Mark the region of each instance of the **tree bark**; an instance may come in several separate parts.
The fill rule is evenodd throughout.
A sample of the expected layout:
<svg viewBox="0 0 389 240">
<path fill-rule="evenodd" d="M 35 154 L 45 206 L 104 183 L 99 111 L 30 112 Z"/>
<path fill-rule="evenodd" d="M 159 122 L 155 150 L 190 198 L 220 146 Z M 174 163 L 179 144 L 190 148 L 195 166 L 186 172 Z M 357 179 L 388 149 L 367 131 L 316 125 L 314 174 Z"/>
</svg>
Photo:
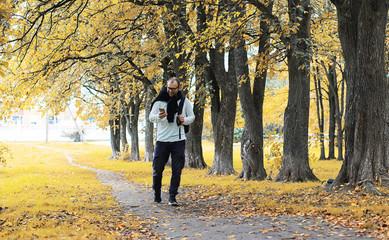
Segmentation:
<svg viewBox="0 0 389 240">
<path fill-rule="evenodd" d="M 328 159 L 335 159 L 335 135 L 336 125 L 337 107 L 337 88 L 336 73 L 335 64 L 333 63 L 328 67 L 327 76 L 329 86 L 329 90 L 328 94 L 329 100 L 330 113 L 329 120 L 329 152 Z"/>
<path fill-rule="evenodd" d="M 289 77 L 289 89 L 288 102 L 284 117 L 284 139 L 283 156 L 280 170 L 274 181 L 287 181 L 300 182 L 312 180 L 319 181 L 313 173 L 309 165 L 308 152 L 308 130 L 309 114 L 310 92 L 310 34 L 310 17 L 311 13 L 309 0 L 297 1 L 289 0 L 288 3 L 290 21 L 294 24 L 298 23 L 299 27 L 296 34 L 292 35 L 290 40 L 290 50 L 287 56 Z"/>
<path fill-rule="evenodd" d="M 131 146 L 130 151 L 131 149 L 130 160 L 133 161 L 139 161 L 140 159 L 139 146 L 138 123 L 140 108 L 140 106 L 142 102 L 142 98 L 136 95 L 132 97 L 131 98 L 129 104 L 129 111 L 130 111 L 126 116 L 127 123 L 127 127 L 129 134 L 131 138 Z"/>
<path fill-rule="evenodd" d="M 347 84 L 345 128 L 345 159 L 341 169 L 331 188 L 335 189 L 344 185 L 351 189 L 358 185 L 364 186 L 367 191 L 376 194 L 380 194 L 375 187 L 374 182 L 388 179 L 388 174 L 385 170 L 384 164 L 385 160 L 385 124 L 386 102 L 388 89 L 385 65 L 385 31 L 388 12 L 388 3 L 384 1 L 378 1 L 362 0 L 356 1 L 332 0 L 337 9 L 339 35 L 345 61 L 345 72 Z"/>
<path fill-rule="evenodd" d="M 114 119 L 110 119 L 109 121 L 110 131 L 110 137 L 111 147 L 112 153 L 109 159 L 116 159 L 118 156 L 120 152 L 120 116 L 116 116 Z"/>
<path fill-rule="evenodd" d="M 339 104 L 338 103 L 336 122 L 337 120 L 337 141 L 338 155 L 337 160 L 343 161 L 344 160 L 343 155 L 343 134 L 344 130 L 342 126 L 342 121 L 344 113 L 344 92 L 345 86 L 344 88 L 345 80 L 342 76 L 341 85 L 341 96 Z"/>
<path fill-rule="evenodd" d="M 233 166 L 233 138 L 236 110 L 236 104 L 238 91 L 237 87 L 237 83 L 233 69 L 235 69 L 231 62 L 233 58 L 232 53 L 229 54 L 229 68 L 230 72 L 226 71 L 224 66 L 225 62 L 224 56 L 224 52 L 220 53 L 218 46 L 216 49 L 212 49 L 210 53 L 211 65 L 211 74 L 210 78 L 212 86 L 211 93 L 211 118 L 213 130 L 215 147 L 214 158 L 213 164 L 208 174 L 230 175 L 235 173 Z"/>
<path fill-rule="evenodd" d="M 203 154 L 202 143 L 202 137 L 205 100 L 206 100 L 206 87 L 205 89 L 206 80 L 208 77 L 209 63 L 206 56 L 207 52 L 201 47 L 199 42 L 195 46 L 196 51 L 195 58 L 195 74 L 196 78 L 195 89 L 195 96 L 193 105 L 193 109 L 195 116 L 195 121 L 191 124 L 189 133 L 186 135 L 187 139 L 186 144 L 186 161 L 185 163 L 186 167 L 198 169 L 203 169 L 207 167 L 207 165 L 204 160 Z M 207 18 L 203 2 L 199 2 L 197 6 L 197 31 L 201 33 L 205 31 L 207 27 L 206 24 Z"/>
<path fill-rule="evenodd" d="M 194 108 L 195 120 L 190 126 L 190 131 L 186 135 L 186 157 L 185 166 L 190 168 L 199 169 L 203 169 L 207 167 L 207 165 L 204 160 L 203 156 L 202 141 L 203 118 L 204 112 L 204 105 L 200 106 L 198 102 L 194 102 Z"/>
<path fill-rule="evenodd" d="M 261 34 L 258 50 L 258 59 L 256 67 L 256 75 L 253 81 L 253 90 L 251 87 L 247 57 L 246 45 L 242 33 L 238 34 L 236 41 L 237 47 L 235 55 L 236 79 L 240 82 L 238 90 L 244 117 L 245 123 L 241 141 L 241 158 L 243 166 L 241 173 L 236 177 L 245 180 L 264 180 L 267 176 L 264 166 L 263 157 L 263 105 L 269 55 L 269 42 L 270 36 L 269 29 L 269 25 L 265 20 L 260 23 Z M 245 9 L 241 9 L 238 4 L 233 12 L 237 11 L 243 13 Z M 269 3 L 267 11 L 271 13 L 273 5 Z"/>
<path fill-rule="evenodd" d="M 389 94 L 387 94 L 386 101 L 386 113 L 385 130 L 385 156 L 384 167 L 386 170 L 387 172 L 389 169 Z M 388 82 L 389 84 L 389 80 L 388 78 Z"/>
<path fill-rule="evenodd" d="M 333 109 L 334 109 L 330 115 L 333 114 L 336 127 L 336 137 L 337 141 L 338 155 L 337 160 L 343 160 L 343 132 L 342 121 L 344 113 L 344 83 L 345 81 L 343 72 L 343 77 L 341 81 L 341 95 L 339 100 L 338 85 L 336 71 L 336 67 L 337 63 L 336 61 L 336 57 L 333 57 L 331 66 L 330 66 L 328 71 L 326 67 L 323 62 L 322 64 L 324 69 L 325 69 L 328 80 L 329 98 L 333 103 Z M 330 159 L 336 157 L 329 157 Z"/>
<path fill-rule="evenodd" d="M 121 148 L 121 155 L 124 160 L 129 160 L 128 155 L 128 148 L 129 146 L 127 138 L 127 121 L 125 115 L 128 110 L 125 106 L 121 106 L 122 110 L 122 111 L 120 115 L 120 130 Z"/>
<path fill-rule="evenodd" d="M 184 43 L 187 37 L 185 33 L 186 31 L 184 27 L 187 23 L 186 14 L 186 5 L 185 1 L 180 1 L 175 3 L 171 2 L 166 2 L 165 5 L 169 12 L 169 13 L 164 16 L 164 29 L 166 33 L 166 39 L 168 39 L 168 59 L 172 61 L 168 61 L 168 71 L 167 75 L 174 73 L 174 76 L 180 79 L 181 83 L 184 85 L 187 79 L 188 75 L 188 69 L 184 67 L 188 60 L 188 52 L 184 50 L 185 48 Z M 186 94 L 188 90 L 184 89 L 184 93 Z"/>
<path fill-rule="evenodd" d="M 152 95 L 151 91 L 147 89 L 147 97 L 145 103 L 145 116 L 146 121 L 145 128 L 145 156 L 144 161 L 148 162 L 152 162 L 153 160 L 154 145 L 153 138 L 153 134 L 154 128 L 153 123 L 149 120 L 148 116 L 149 116 L 151 111 Z"/>
<path fill-rule="evenodd" d="M 167 33 L 167 37 L 172 39 L 169 51 L 169 58 L 172 59 L 169 69 L 182 81 L 182 85 L 185 86 L 186 79 L 188 78 L 188 69 L 182 66 L 186 65 L 191 54 L 191 51 L 185 51 L 184 41 L 188 38 L 193 38 L 194 34 L 190 28 L 186 15 L 186 2 L 182 2 L 174 4 L 167 3 L 166 5 L 169 11 L 173 13 L 174 18 L 169 20 L 169 14 L 167 17 L 164 26 Z M 202 146 L 202 134 L 203 124 L 204 106 L 203 93 L 198 91 L 205 87 L 204 85 L 204 76 L 196 75 L 196 90 L 193 109 L 195 116 L 195 122 L 191 124 L 190 131 L 186 136 L 186 166 L 188 167 L 201 169 L 207 167 L 203 157 Z M 206 23 L 205 10 L 202 2 L 196 6 L 198 11 L 198 24 L 197 28 L 200 29 L 200 32 L 206 28 Z M 205 63 L 204 58 L 206 61 L 206 52 L 203 52 L 199 47 L 199 43 L 197 43 L 195 60 L 196 72 L 198 72 L 198 68 L 204 66 L 199 66 L 199 61 Z M 183 91 L 184 95 L 187 95 L 189 88 L 184 88 Z"/>
<path fill-rule="evenodd" d="M 319 74 L 319 70 L 318 66 L 316 70 L 317 74 L 314 77 L 316 100 L 316 102 L 317 113 L 319 132 L 320 150 L 320 155 L 319 160 L 326 160 L 325 153 L 324 131 L 324 110 L 322 93 L 321 82 L 321 78 Z"/>
</svg>

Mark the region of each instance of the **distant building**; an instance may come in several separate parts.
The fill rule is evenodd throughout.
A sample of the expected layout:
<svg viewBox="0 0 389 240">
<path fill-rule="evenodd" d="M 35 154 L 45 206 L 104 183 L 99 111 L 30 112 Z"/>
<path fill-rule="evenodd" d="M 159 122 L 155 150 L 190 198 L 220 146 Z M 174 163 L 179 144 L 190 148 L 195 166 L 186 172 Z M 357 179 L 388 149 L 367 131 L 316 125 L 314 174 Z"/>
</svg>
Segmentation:
<svg viewBox="0 0 389 240">
<path fill-rule="evenodd" d="M 109 140 L 110 135 L 108 130 L 99 129 L 94 122 L 94 119 L 92 118 L 85 122 L 78 119 L 74 121 L 71 114 L 76 112 L 75 111 L 69 112 L 69 108 L 65 112 L 55 116 L 49 116 L 47 117 L 42 113 L 32 110 L 22 110 L 5 117 L 0 121 L 0 141 L 46 141 L 46 139 L 49 141 L 74 141 L 74 135 L 78 132 L 78 128 L 83 131 L 84 140 Z"/>
</svg>

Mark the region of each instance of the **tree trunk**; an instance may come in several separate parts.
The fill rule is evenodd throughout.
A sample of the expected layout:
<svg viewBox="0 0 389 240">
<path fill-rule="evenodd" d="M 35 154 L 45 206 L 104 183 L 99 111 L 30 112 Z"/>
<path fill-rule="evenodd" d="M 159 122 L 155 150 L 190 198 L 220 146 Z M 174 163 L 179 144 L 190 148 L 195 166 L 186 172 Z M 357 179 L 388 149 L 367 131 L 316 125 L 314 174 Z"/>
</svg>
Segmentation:
<svg viewBox="0 0 389 240">
<path fill-rule="evenodd" d="M 195 103 L 194 106 L 195 121 L 190 125 L 190 131 L 186 135 L 187 139 L 186 140 L 186 157 L 185 166 L 191 168 L 198 169 L 202 169 L 207 168 L 207 164 L 205 162 L 203 157 L 202 140 L 203 119 L 204 111 L 204 105 L 201 106 L 197 103 Z"/>
<path fill-rule="evenodd" d="M 387 94 L 386 101 L 386 113 L 385 130 L 385 156 L 384 167 L 386 170 L 387 172 L 389 169 L 389 94 Z M 389 80 L 388 78 L 388 82 L 389 84 Z"/>
<path fill-rule="evenodd" d="M 337 188 L 344 185 L 352 189 L 358 185 L 364 186 L 367 191 L 376 194 L 380 194 L 374 186 L 374 182 L 388 179 L 388 174 L 384 169 L 385 155 L 385 104 L 388 90 L 385 63 L 385 31 L 388 12 L 388 4 L 384 1 L 361 0 L 357 1 L 331 0 L 337 7 L 339 34 L 345 61 L 345 71 L 347 84 L 345 130 L 345 159 L 341 169 L 331 188 Z"/>
<path fill-rule="evenodd" d="M 341 83 L 341 98 L 339 103 L 337 106 L 337 115 L 336 119 L 337 123 L 337 141 L 338 155 L 337 160 L 343 161 L 344 160 L 343 155 L 343 132 L 342 121 L 344 113 L 344 92 L 345 86 L 344 88 L 345 80 L 346 79 L 342 78 Z"/>
<path fill-rule="evenodd" d="M 195 116 L 195 120 L 190 127 L 190 131 L 187 135 L 186 148 L 186 159 L 185 163 L 186 167 L 198 169 L 203 169 L 207 167 L 203 157 L 202 140 L 204 109 L 206 98 L 205 84 L 208 77 L 207 71 L 209 64 L 206 55 L 206 51 L 201 47 L 199 42 L 196 45 L 195 64 L 196 88 L 193 109 Z M 207 29 L 206 23 L 207 17 L 205 11 L 204 4 L 200 2 L 197 6 L 197 28 L 198 32 L 203 32 Z"/>
<path fill-rule="evenodd" d="M 337 92 L 337 88 L 336 73 L 335 65 L 333 62 L 328 68 L 327 76 L 329 85 L 329 105 L 330 109 L 329 124 L 329 152 L 328 159 L 335 159 L 335 139 L 336 121 L 336 117 L 338 114 L 336 113 L 337 107 L 337 99 L 336 99 L 338 95 Z"/>
<path fill-rule="evenodd" d="M 178 2 L 174 3 L 166 2 L 165 5 L 169 13 L 164 16 L 164 29 L 166 33 L 166 39 L 168 39 L 168 59 L 172 61 L 168 62 L 168 68 L 170 75 L 173 71 L 175 77 L 179 78 L 184 86 L 188 76 L 188 69 L 182 66 L 186 65 L 188 57 L 186 53 L 184 43 L 187 37 L 185 33 L 185 29 L 183 25 L 187 21 L 186 16 L 186 2 Z M 184 89 L 185 95 L 188 91 Z"/>
<path fill-rule="evenodd" d="M 154 145 L 153 142 L 153 132 L 154 130 L 153 123 L 149 120 L 148 115 L 149 117 L 151 111 L 152 95 L 151 91 L 147 89 L 147 96 L 145 104 L 145 114 L 146 118 L 145 131 L 145 156 L 144 161 L 148 162 L 152 162 L 153 160 Z"/>
<path fill-rule="evenodd" d="M 183 87 L 184 86 L 183 92 L 185 96 L 189 91 L 189 87 L 185 88 L 188 75 L 188 69 L 182 66 L 186 66 L 192 51 L 185 51 L 184 41 L 188 38 L 193 38 L 194 35 L 188 23 L 188 19 L 186 15 L 186 2 L 176 3 L 177 4 L 166 3 L 167 8 L 171 14 L 167 14 L 164 19 L 164 28 L 168 39 L 172 39 L 169 45 L 169 60 L 164 69 L 170 71 L 164 75 L 172 74 L 180 79 Z M 196 80 L 196 90 L 194 102 L 194 112 L 196 120 L 191 124 L 190 131 L 186 136 L 186 167 L 199 168 L 199 169 L 207 167 L 207 166 L 203 158 L 202 145 L 202 140 L 203 118 L 204 113 L 203 94 L 198 92 L 200 89 L 205 87 L 203 83 L 204 76 L 197 75 Z M 198 19 L 198 28 L 205 29 L 206 18 L 203 3 L 200 3 L 196 6 L 198 11 L 198 16 L 202 15 L 202 19 Z M 196 51 L 199 55 L 195 56 L 196 71 L 197 73 L 199 59 L 206 59 L 206 53 L 201 51 L 197 46 Z"/>
<path fill-rule="evenodd" d="M 384 144 L 385 148 L 384 159 L 383 168 L 383 172 L 388 173 L 389 173 L 389 94 L 387 94 L 386 99 L 386 111 L 385 120 L 386 118 L 385 125 L 385 140 Z M 382 177 L 382 184 L 386 186 L 389 186 L 389 178 L 387 175 Z M 389 80 L 388 78 L 388 82 L 389 84 Z"/>
<path fill-rule="evenodd" d="M 121 155 L 124 161 L 125 160 L 129 160 L 128 157 L 128 148 L 127 131 L 127 123 L 126 119 L 125 114 L 128 113 L 128 109 L 126 107 L 122 106 L 122 112 L 120 115 L 120 130 L 121 148 L 122 150 Z"/>
<path fill-rule="evenodd" d="M 231 62 L 233 58 L 232 54 L 230 51 L 229 62 L 229 69 L 232 72 L 226 72 L 225 65 L 224 52 L 220 53 L 219 50 L 220 48 L 216 47 L 216 49 L 212 49 L 210 53 L 211 74 L 210 78 L 212 86 L 211 93 L 211 118 L 213 130 L 215 147 L 214 158 L 213 164 L 208 174 L 214 174 L 229 175 L 235 173 L 233 166 L 233 138 L 236 110 L 237 92 L 238 94 L 237 83 L 235 76 L 233 64 Z"/>
<path fill-rule="evenodd" d="M 131 138 L 131 149 L 130 160 L 133 161 L 140 161 L 139 146 L 138 124 L 138 123 L 140 108 L 141 102 L 142 104 L 142 100 L 143 99 L 138 96 L 133 96 L 130 100 L 129 107 L 130 113 L 126 116 L 127 120 L 127 128 Z"/>
<path fill-rule="evenodd" d="M 314 77 L 315 88 L 316 100 L 316 104 L 318 121 L 319 131 L 320 151 L 320 155 L 319 160 L 326 160 L 325 153 L 324 131 L 324 110 L 322 93 L 321 82 L 321 78 L 319 74 L 319 69 L 317 66 L 316 73 L 317 73 Z"/>
<path fill-rule="evenodd" d="M 329 98 L 332 102 L 332 106 L 334 110 L 329 115 L 333 114 L 336 127 L 336 135 L 337 141 L 338 155 L 337 160 L 343 160 L 343 135 L 342 120 L 344 112 L 344 73 L 341 82 L 341 98 L 339 99 L 338 87 L 336 71 L 336 57 L 333 57 L 331 66 L 330 66 L 328 71 L 323 62 L 322 64 L 325 70 L 328 78 Z M 329 160 L 335 158 L 334 156 L 329 156 Z"/>
<path fill-rule="evenodd" d="M 186 135 L 186 158 L 185 165 L 190 168 L 203 169 L 207 167 L 207 165 L 204 160 L 203 156 L 202 141 L 203 120 L 204 112 L 204 106 L 205 96 L 199 96 L 203 94 L 200 89 L 205 87 L 202 80 L 203 76 L 197 75 L 196 86 L 195 101 L 193 106 L 193 110 L 195 115 L 195 120 L 190 126 L 190 131 Z"/>
<path fill-rule="evenodd" d="M 113 119 L 109 120 L 110 132 L 110 138 L 112 154 L 109 158 L 110 159 L 116 159 L 118 156 L 120 152 L 120 116 L 116 116 L 115 119 Z"/>
<path fill-rule="evenodd" d="M 287 56 L 288 61 L 289 83 L 289 87 L 288 104 L 284 116 L 284 139 L 283 156 L 280 170 L 274 181 L 288 181 L 299 182 L 312 180 L 317 181 L 318 179 L 313 173 L 309 165 L 308 152 L 308 130 L 309 114 L 310 92 L 310 42 L 310 1 L 298 1 L 288 0 L 289 17 L 293 24 L 299 23 L 299 27 L 296 34 L 292 35 L 290 40 L 290 50 Z"/>
<path fill-rule="evenodd" d="M 253 90 L 251 87 L 246 47 L 245 41 L 242 34 L 238 35 L 236 40 L 237 48 L 235 52 L 236 79 L 240 82 L 238 90 L 244 117 L 245 123 L 241 141 L 241 158 L 243 166 L 241 173 L 236 177 L 245 180 L 264 180 L 267 176 L 266 172 L 264 168 L 263 155 L 263 104 L 267 71 L 267 64 L 269 60 L 269 40 L 270 36 L 269 29 L 269 25 L 264 19 L 260 24 L 260 29 L 262 34 L 260 38 L 258 50 L 258 59 L 256 67 L 256 75 L 254 79 Z M 243 14 L 244 10 L 237 5 L 235 11 Z M 267 6 L 268 13 L 272 11 L 272 3 Z"/>
</svg>

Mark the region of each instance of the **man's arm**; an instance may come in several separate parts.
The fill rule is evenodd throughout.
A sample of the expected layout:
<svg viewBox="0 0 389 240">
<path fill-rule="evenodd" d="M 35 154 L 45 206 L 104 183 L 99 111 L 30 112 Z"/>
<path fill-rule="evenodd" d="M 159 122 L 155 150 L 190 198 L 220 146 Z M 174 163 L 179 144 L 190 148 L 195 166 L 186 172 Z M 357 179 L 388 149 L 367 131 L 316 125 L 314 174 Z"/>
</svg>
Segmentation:
<svg viewBox="0 0 389 240">
<path fill-rule="evenodd" d="M 195 120 L 195 116 L 194 114 L 192 105 L 188 99 L 186 98 L 185 100 L 183 112 L 184 116 L 184 120 L 183 124 L 185 125 L 189 125 L 190 124 Z"/>
<path fill-rule="evenodd" d="M 149 119 L 151 122 L 156 123 L 160 122 L 165 119 L 166 119 L 166 112 L 162 115 L 160 116 L 159 108 L 164 108 L 163 104 L 160 104 L 162 103 L 158 101 L 156 102 L 155 102 L 150 112 Z"/>
</svg>

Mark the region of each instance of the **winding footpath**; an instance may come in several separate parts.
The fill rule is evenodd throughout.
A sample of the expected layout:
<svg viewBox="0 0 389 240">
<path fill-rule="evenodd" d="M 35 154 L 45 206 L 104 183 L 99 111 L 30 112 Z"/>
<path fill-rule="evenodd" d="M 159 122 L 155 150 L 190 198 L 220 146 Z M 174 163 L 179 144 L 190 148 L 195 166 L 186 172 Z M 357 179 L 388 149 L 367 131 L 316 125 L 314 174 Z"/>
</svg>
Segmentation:
<svg viewBox="0 0 389 240">
<path fill-rule="evenodd" d="M 167 204 L 167 195 L 165 192 L 162 204 L 154 204 L 151 189 L 128 181 L 124 177 L 117 173 L 93 168 L 76 164 L 70 156 L 67 157 L 69 164 L 96 172 L 98 180 L 104 184 L 111 187 L 112 193 L 117 200 L 123 207 L 124 211 L 128 212 L 137 216 L 142 220 L 150 222 L 152 231 L 156 233 L 163 239 L 205 239 L 209 240 L 240 239 L 245 240 L 256 239 L 326 239 L 330 240 L 339 239 L 372 239 L 365 236 L 359 236 L 355 230 L 333 225 L 320 219 L 303 216 L 290 216 L 286 215 L 274 217 L 261 215 L 253 217 L 234 216 L 229 218 L 225 217 L 213 217 L 211 213 L 203 217 L 202 212 L 208 208 L 204 203 L 200 204 L 191 200 L 181 199 L 182 204 L 178 207 L 172 207 Z"/>
</svg>

